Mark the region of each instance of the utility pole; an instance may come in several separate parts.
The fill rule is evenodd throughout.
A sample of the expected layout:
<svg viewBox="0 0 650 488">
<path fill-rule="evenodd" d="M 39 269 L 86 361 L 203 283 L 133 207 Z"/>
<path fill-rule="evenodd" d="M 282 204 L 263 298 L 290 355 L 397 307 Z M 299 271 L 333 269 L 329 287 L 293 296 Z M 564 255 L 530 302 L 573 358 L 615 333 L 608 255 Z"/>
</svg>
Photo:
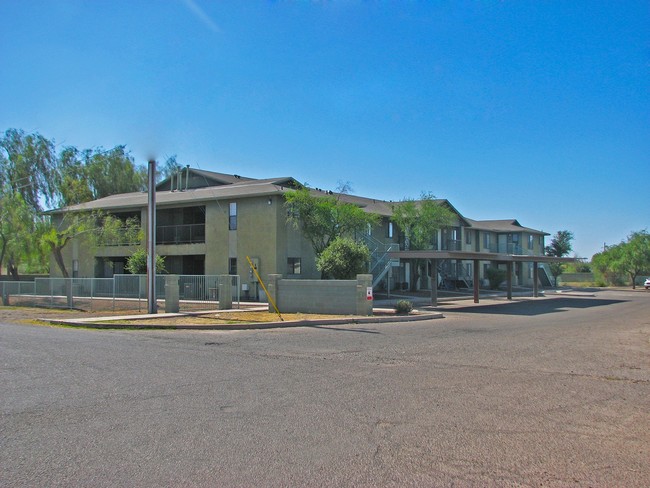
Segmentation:
<svg viewBox="0 0 650 488">
<path fill-rule="evenodd" d="M 156 288 L 155 286 L 156 278 L 156 211 L 155 184 L 156 164 L 155 159 L 148 162 L 148 197 L 147 220 L 147 270 L 148 314 L 157 314 Z"/>
</svg>

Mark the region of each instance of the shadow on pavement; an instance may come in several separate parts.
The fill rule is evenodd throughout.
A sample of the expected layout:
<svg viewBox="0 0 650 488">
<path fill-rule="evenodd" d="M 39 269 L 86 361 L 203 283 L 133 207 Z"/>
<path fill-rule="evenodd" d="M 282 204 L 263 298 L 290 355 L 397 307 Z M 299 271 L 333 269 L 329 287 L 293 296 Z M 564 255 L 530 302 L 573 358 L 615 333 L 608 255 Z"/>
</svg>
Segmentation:
<svg viewBox="0 0 650 488">
<path fill-rule="evenodd" d="M 311 328 L 324 329 L 333 331 L 344 332 L 354 332 L 361 333 L 376 334 L 380 334 L 380 332 L 374 330 L 355 328 L 348 328 L 331 326 L 321 325 L 312 325 Z"/>
<path fill-rule="evenodd" d="M 591 298 L 564 297 L 550 300 L 513 302 L 489 305 L 481 305 L 444 309 L 444 307 L 438 307 L 438 311 L 484 314 L 511 315 L 532 316 L 567 311 L 562 309 L 575 308 L 587 308 L 603 306 L 626 302 L 626 300 L 618 300 Z"/>
</svg>

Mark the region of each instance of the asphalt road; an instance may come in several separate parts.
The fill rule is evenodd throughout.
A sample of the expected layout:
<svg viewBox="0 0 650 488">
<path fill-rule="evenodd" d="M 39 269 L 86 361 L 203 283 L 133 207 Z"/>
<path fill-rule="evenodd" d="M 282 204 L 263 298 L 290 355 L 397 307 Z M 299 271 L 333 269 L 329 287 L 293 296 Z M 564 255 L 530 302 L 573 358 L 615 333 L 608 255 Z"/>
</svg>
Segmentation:
<svg viewBox="0 0 650 488">
<path fill-rule="evenodd" d="M 593 297 L 563 297 L 520 302 L 449 308 L 445 319 L 409 323 L 222 332 L 106 331 L 0 324 L 0 486 L 135 486 L 531 486 L 650 487 L 650 293 L 604 291 Z"/>
</svg>

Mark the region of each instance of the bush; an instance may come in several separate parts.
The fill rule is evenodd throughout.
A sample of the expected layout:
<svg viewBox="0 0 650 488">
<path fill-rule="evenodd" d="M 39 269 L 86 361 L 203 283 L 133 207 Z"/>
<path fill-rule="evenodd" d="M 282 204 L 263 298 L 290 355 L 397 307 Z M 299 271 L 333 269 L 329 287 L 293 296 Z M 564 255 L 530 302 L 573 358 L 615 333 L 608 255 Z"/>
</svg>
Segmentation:
<svg viewBox="0 0 650 488">
<path fill-rule="evenodd" d="M 147 252 L 144 248 L 139 248 L 128 258 L 125 266 L 125 270 L 132 274 L 147 274 Z M 156 254 L 156 273 L 166 273 L 164 262 L 164 259 L 160 256 Z"/>
<path fill-rule="evenodd" d="M 487 268 L 486 275 L 489 282 L 489 288 L 493 290 L 498 289 L 500 285 L 506 278 L 506 271 L 495 267 Z"/>
<path fill-rule="evenodd" d="M 408 300 L 399 300 L 396 304 L 395 309 L 396 313 L 402 315 L 406 315 L 410 313 L 413 309 L 412 303 Z"/>
<path fill-rule="evenodd" d="M 370 253 L 366 245 L 355 241 L 349 238 L 338 237 L 325 249 L 317 259 L 317 267 L 326 277 L 330 277 L 334 279 L 354 279 L 356 275 L 366 271 L 370 257 Z"/>
</svg>

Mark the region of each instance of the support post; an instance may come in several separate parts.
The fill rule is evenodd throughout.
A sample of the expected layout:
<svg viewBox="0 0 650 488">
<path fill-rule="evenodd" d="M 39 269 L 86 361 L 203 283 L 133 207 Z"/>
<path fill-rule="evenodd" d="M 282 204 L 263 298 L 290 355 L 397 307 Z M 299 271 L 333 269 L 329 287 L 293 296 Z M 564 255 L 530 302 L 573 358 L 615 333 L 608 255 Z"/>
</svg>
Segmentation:
<svg viewBox="0 0 650 488">
<path fill-rule="evenodd" d="M 533 262 L 533 297 L 537 298 L 539 295 L 539 284 L 538 286 L 539 278 L 538 264 L 537 262 Z"/>
<path fill-rule="evenodd" d="M 147 238 L 147 286 L 148 314 L 157 314 L 157 302 L 155 282 L 156 281 L 155 256 L 156 248 L 155 244 L 156 220 L 156 211 L 155 186 L 156 164 L 155 160 L 148 161 L 148 183 Z"/>
<path fill-rule="evenodd" d="M 513 264 L 512 262 L 508 262 L 506 263 L 507 271 L 507 298 L 508 300 L 512 300 L 512 290 L 513 282 L 512 278 Z"/>
<path fill-rule="evenodd" d="M 219 310 L 223 310 L 232 309 L 232 277 L 229 275 L 219 275 L 217 278 L 217 283 L 219 302 Z"/>
<path fill-rule="evenodd" d="M 438 305 L 438 284 L 437 259 L 430 259 L 431 271 L 431 305 L 435 307 Z"/>
<path fill-rule="evenodd" d="M 179 275 L 165 275 L 165 313 L 178 313 L 180 309 L 179 304 Z"/>
<path fill-rule="evenodd" d="M 480 264 L 479 260 L 475 259 L 473 261 L 473 274 L 474 278 L 473 283 L 474 303 L 479 303 L 479 284 L 480 268 Z"/>
</svg>

